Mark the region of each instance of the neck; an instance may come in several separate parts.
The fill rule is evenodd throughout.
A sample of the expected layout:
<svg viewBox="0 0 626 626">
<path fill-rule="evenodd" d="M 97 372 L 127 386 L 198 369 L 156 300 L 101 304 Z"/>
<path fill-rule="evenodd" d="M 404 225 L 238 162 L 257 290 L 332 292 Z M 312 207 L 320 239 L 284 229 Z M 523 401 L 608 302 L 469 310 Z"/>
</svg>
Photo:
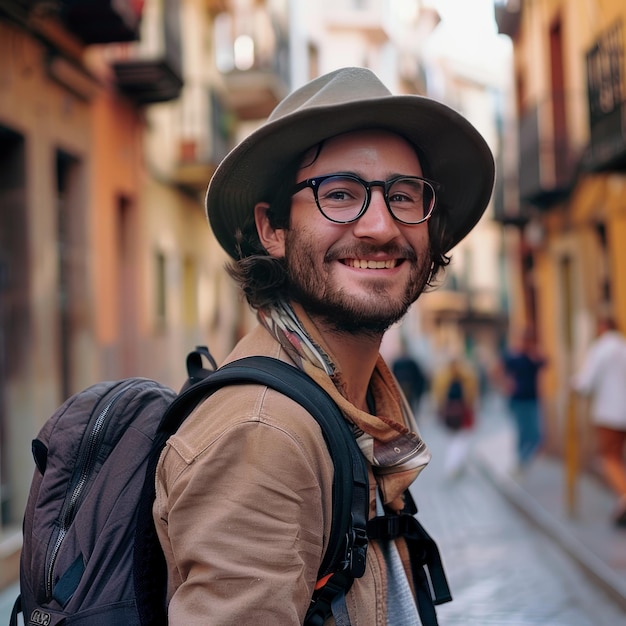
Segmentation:
<svg viewBox="0 0 626 626">
<path fill-rule="evenodd" d="M 323 339 L 324 346 L 341 372 L 347 398 L 356 406 L 362 410 L 369 412 L 366 399 L 368 387 L 378 358 L 382 335 L 374 335 L 367 333 L 356 334 L 339 331 L 331 326 L 328 321 L 306 316 L 313 325 L 317 334 Z"/>
</svg>

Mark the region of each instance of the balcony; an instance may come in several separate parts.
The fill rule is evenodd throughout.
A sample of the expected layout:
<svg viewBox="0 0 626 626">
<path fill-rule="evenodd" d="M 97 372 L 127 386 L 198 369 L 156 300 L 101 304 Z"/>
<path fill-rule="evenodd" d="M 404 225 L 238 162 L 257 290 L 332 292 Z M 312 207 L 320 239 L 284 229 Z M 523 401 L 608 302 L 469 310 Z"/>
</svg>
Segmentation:
<svg viewBox="0 0 626 626">
<path fill-rule="evenodd" d="M 594 171 L 615 171 L 626 172 L 626 101 L 622 101 L 614 109 L 595 120 L 590 129 L 590 144 L 585 155 L 584 162 L 585 168 Z"/>
<path fill-rule="evenodd" d="M 86 44 L 99 44 L 117 42 L 137 41 L 139 37 L 139 31 L 142 14 L 143 2 L 136 0 L 76 0 L 64 0 L 61 4 L 61 16 L 68 29 Z"/>
<path fill-rule="evenodd" d="M 0 3 L 0 16 L 6 17 L 15 22 L 21 25 L 26 25 L 30 16 L 33 12 L 33 10 L 40 0 L 5 0 Z"/>
<path fill-rule="evenodd" d="M 626 92 L 626 84 L 624 78 L 623 26 L 621 21 L 617 21 L 599 37 L 587 54 L 587 89 L 589 105 L 590 135 L 590 144 L 585 155 L 584 162 L 585 168 L 594 171 L 626 171 L 626 101 L 623 96 Z"/>
<path fill-rule="evenodd" d="M 519 125 L 519 194 L 522 201 L 539 208 L 546 208 L 566 197 L 570 192 L 575 181 L 580 160 L 568 137 L 565 116 L 566 98 L 565 94 L 553 94 L 552 96 L 532 107 L 521 117 Z"/>
<path fill-rule="evenodd" d="M 448 288 L 442 287 L 429 293 L 429 298 L 422 303 L 423 308 L 432 319 L 440 321 L 446 320 L 457 322 L 466 315 L 469 297 L 467 293 L 453 288 Z"/>
<path fill-rule="evenodd" d="M 521 20 L 523 0 L 497 0 L 494 3 L 494 10 L 495 20 L 497 24 L 499 33 L 509 36 L 511 39 L 515 39 L 519 31 Z"/>
<path fill-rule="evenodd" d="M 169 101 L 178 98 L 183 85 L 182 64 L 181 35 L 179 20 L 180 7 L 179 0 L 164 0 L 161 4 L 155 0 L 147 0 L 142 21 L 140 42 L 117 47 L 112 54 L 111 64 L 119 90 L 140 105 Z"/>
<path fill-rule="evenodd" d="M 502 150 L 496 154 L 496 170 L 497 174 L 492 197 L 493 209 L 493 219 L 504 226 L 515 226 L 520 227 L 526 224 L 529 218 L 528 212 L 519 200 L 518 185 L 518 172 L 505 165 Z"/>
<path fill-rule="evenodd" d="M 375 44 L 383 44 L 389 40 L 387 29 L 389 14 L 388 9 L 381 0 L 364 0 L 358 3 L 347 0 L 334 0 L 333 9 L 324 16 L 325 24 L 329 31 L 341 34 L 345 31 L 351 34 L 358 33 Z"/>
<path fill-rule="evenodd" d="M 280 101 L 288 94 L 288 82 L 276 68 L 258 66 L 245 70 L 234 69 L 223 74 L 224 81 L 227 91 L 228 106 L 237 116 L 241 121 L 263 119 L 267 117 Z"/>
<path fill-rule="evenodd" d="M 50 35 L 50 29 L 62 28 L 83 44 L 103 44 L 134 41 L 138 40 L 144 2 L 138 0 L 59 0 L 55 2 L 47 2 L 43 0 L 3 0 L 0 4 L 0 13 L 28 28 L 34 30 L 47 39 Z"/>
<path fill-rule="evenodd" d="M 226 155 L 229 149 L 233 123 L 230 115 L 216 92 L 203 84 L 186 85 L 180 98 L 178 124 L 175 133 L 178 143 L 178 150 L 171 182 L 193 193 L 204 192 L 209 181 L 219 163 Z"/>
<path fill-rule="evenodd" d="M 494 325 L 499 326 L 501 330 L 506 330 L 507 314 L 507 308 L 506 295 L 504 291 L 500 292 L 496 288 L 490 289 L 485 288 L 479 289 L 473 288 L 468 291 L 467 296 L 468 300 L 466 309 L 459 319 L 459 323 L 463 325 L 466 330 L 484 327 L 492 328 Z"/>
<path fill-rule="evenodd" d="M 265 119 L 288 92 L 289 82 L 289 53 L 287 27 L 277 16 L 272 16 L 268 11 L 244 12 L 240 14 L 221 13 L 215 20 L 214 30 L 217 66 L 222 75 L 226 93 L 226 104 L 241 121 L 247 121 Z"/>
</svg>

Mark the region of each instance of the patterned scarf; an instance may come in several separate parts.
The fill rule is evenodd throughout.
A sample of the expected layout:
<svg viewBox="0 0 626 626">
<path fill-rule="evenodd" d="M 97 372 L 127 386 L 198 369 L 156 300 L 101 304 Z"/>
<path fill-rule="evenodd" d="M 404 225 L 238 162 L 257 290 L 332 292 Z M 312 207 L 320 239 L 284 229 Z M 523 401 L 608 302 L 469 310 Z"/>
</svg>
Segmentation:
<svg viewBox="0 0 626 626">
<path fill-rule="evenodd" d="M 407 403 L 403 400 L 391 373 L 380 354 L 370 382 L 370 390 L 377 415 L 373 415 L 357 408 L 347 396 L 342 374 L 328 352 L 322 346 L 322 338 L 302 308 L 283 303 L 273 309 L 259 312 L 259 321 L 279 342 L 296 364 L 326 390 L 340 407 L 347 419 L 351 422 L 358 445 L 372 467 L 384 504 L 396 512 L 404 507 L 402 495 L 429 461 L 431 454 L 421 437 Z"/>
</svg>

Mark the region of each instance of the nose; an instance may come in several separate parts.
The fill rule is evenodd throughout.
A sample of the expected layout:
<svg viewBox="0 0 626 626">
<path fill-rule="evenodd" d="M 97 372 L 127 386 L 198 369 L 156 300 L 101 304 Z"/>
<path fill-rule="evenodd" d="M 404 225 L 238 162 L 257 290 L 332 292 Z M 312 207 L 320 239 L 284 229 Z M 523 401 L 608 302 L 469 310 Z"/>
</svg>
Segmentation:
<svg viewBox="0 0 626 626">
<path fill-rule="evenodd" d="M 383 189 L 379 187 L 371 187 L 370 201 L 364 213 L 354 224 L 353 232 L 355 236 L 360 237 L 374 239 L 383 242 L 390 241 L 400 234 L 398 223 L 393 217 L 388 209 L 385 201 Z"/>
</svg>

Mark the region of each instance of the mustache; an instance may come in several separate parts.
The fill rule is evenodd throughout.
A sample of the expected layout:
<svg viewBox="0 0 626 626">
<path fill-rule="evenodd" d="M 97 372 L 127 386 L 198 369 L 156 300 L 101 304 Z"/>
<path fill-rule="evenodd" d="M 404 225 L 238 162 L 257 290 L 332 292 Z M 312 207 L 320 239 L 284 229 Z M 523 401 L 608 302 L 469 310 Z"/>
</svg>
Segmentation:
<svg viewBox="0 0 626 626">
<path fill-rule="evenodd" d="M 403 258 L 412 262 L 417 261 L 417 255 L 414 249 L 409 246 L 403 246 L 393 243 L 382 245 L 359 243 L 360 244 L 346 247 L 337 248 L 331 247 L 327 252 L 324 258 L 324 262 L 332 262 L 340 259 L 353 258 L 359 259 L 378 254 L 382 254 L 396 258 Z"/>
</svg>

